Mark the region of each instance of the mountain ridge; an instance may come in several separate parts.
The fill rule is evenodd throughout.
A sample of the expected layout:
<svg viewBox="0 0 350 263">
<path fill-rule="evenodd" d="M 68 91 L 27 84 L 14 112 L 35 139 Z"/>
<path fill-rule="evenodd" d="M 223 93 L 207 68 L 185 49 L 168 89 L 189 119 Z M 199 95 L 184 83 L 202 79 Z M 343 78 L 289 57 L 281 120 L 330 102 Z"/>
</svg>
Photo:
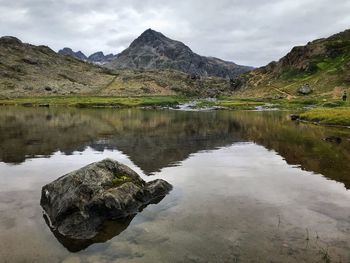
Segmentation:
<svg viewBox="0 0 350 263">
<path fill-rule="evenodd" d="M 252 67 L 238 65 L 234 63 L 211 57 L 207 57 L 201 56 L 193 52 L 188 46 L 181 42 L 167 37 L 161 33 L 151 29 L 147 29 L 137 38 L 133 41 L 128 48 L 123 51 L 115 58 L 110 62 L 106 64 L 106 67 L 114 69 L 116 68 L 139 69 L 172 69 L 181 71 L 190 74 L 202 76 L 214 76 L 226 78 L 232 78 L 236 77 L 240 74 L 251 70 Z"/>
<path fill-rule="evenodd" d="M 80 51 L 75 52 L 71 49 L 66 47 L 58 51 L 59 54 L 71 56 L 81 60 L 101 65 L 111 69 L 132 69 L 161 70 L 177 70 L 186 73 L 201 76 L 213 76 L 227 78 L 234 78 L 243 73 L 252 70 L 253 67 L 237 65 L 233 62 L 227 61 L 214 57 L 209 57 L 201 56 L 195 53 L 186 45 L 179 41 L 168 38 L 163 34 L 152 29 L 146 29 L 140 36 L 133 40 L 128 48 L 116 55 L 112 54 L 104 55 L 103 52 L 99 51 L 87 56 Z"/>
<path fill-rule="evenodd" d="M 204 69 L 210 68 L 212 60 L 215 65 L 227 62 L 214 58 L 205 58 L 204 63 L 201 56 L 193 53 L 191 49 L 181 42 L 172 40 L 160 33 L 152 30 L 147 31 L 131 43 L 129 48 L 118 55 L 117 60 L 133 64 L 129 67 L 114 67 L 110 69 L 82 61 L 81 52 L 75 52 L 70 49 L 65 49 L 66 55 L 58 54 L 46 46 L 36 46 L 24 43 L 14 37 L 5 36 L 0 38 L 0 96 L 13 96 L 85 94 L 120 96 L 145 95 L 155 94 L 166 95 L 183 94 L 205 96 L 216 96 L 226 94 L 236 95 L 240 97 L 259 97 L 264 98 L 305 96 L 309 95 L 339 98 L 344 91 L 350 92 L 350 30 L 346 30 L 326 38 L 319 39 L 309 42 L 305 45 L 293 47 L 284 57 L 267 65 L 236 76 L 230 76 L 230 80 L 208 76 Z M 132 68 L 134 62 L 159 65 L 161 67 L 140 67 Z M 191 68 L 197 58 L 206 68 Z M 91 55 L 96 60 L 105 54 L 98 52 Z M 172 64 L 174 59 L 183 58 L 185 62 L 180 60 L 180 64 Z M 172 65 L 186 67 L 181 70 L 172 69 Z M 162 61 L 153 60 L 154 57 L 158 58 L 159 54 L 163 54 Z M 77 59 L 71 56 L 72 52 L 81 56 Z M 130 54 L 135 54 L 134 60 L 129 59 Z M 164 62 L 171 66 L 164 69 Z M 185 59 L 189 57 L 193 59 L 190 63 Z M 310 92 L 300 92 L 301 88 Z M 136 48 L 136 54 L 132 49 Z"/>
<path fill-rule="evenodd" d="M 61 55 L 46 46 L 37 46 L 25 43 L 14 37 L 0 37 L 0 97 L 8 98 L 15 97 L 48 96 L 160 96 L 175 95 L 206 96 L 216 96 L 220 94 L 230 94 L 230 84 L 228 80 L 222 78 L 212 77 L 205 78 L 193 77 L 188 74 L 179 71 L 169 70 L 137 70 L 121 69 L 111 70 L 96 64 L 89 63 L 73 57 L 69 55 Z"/>
<path fill-rule="evenodd" d="M 87 56 L 81 51 L 80 50 L 76 52 L 72 50 L 72 49 L 68 47 L 63 47 L 65 48 L 61 49 L 57 52 L 58 54 L 70 56 L 78 59 L 83 61 L 90 62 L 95 64 L 102 65 L 109 62 L 114 58 L 118 56 L 111 53 L 106 55 L 101 51 L 98 51 L 88 56 Z"/>
<path fill-rule="evenodd" d="M 306 45 L 293 47 L 288 53 L 277 61 L 273 61 L 266 65 L 239 76 L 235 81 L 235 88 L 237 92 L 244 96 L 267 96 L 265 95 L 283 96 L 287 95 L 294 96 L 302 95 L 300 89 L 306 85 L 311 87 L 312 94 L 323 96 L 338 97 L 342 94 L 344 90 L 349 90 L 350 84 L 350 29 L 334 34 L 326 38 L 321 38 L 308 42 Z"/>
</svg>

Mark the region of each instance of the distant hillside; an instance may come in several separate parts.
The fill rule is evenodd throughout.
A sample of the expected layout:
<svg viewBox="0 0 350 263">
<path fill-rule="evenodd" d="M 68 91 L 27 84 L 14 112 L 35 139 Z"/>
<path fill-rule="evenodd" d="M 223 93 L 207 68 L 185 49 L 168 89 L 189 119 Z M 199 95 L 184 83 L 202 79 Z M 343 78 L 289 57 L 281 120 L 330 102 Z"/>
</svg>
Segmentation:
<svg viewBox="0 0 350 263">
<path fill-rule="evenodd" d="M 241 66 L 234 63 L 225 61 L 215 58 L 201 56 L 193 52 L 189 47 L 182 43 L 168 38 L 162 34 L 151 29 L 148 29 L 132 42 L 130 46 L 105 66 L 114 69 L 118 68 L 137 69 L 156 69 L 161 70 L 168 69 L 172 69 L 195 75 L 206 76 L 228 77 L 233 78 L 252 69 L 251 67 Z"/>
<path fill-rule="evenodd" d="M 302 96 L 300 87 L 310 87 L 312 94 L 319 96 L 339 97 L 343 91 L 350 88 L 350 29 L 346 31 L 336 34 L 328 38 L 320 39 L 310 42 L 307 45 L 294 47 L 287 55 L 283 57 L 277 62 L 272 62 L 265 66 L 254 70 L 241 76 L 235 80 L 235 87 L 239 94 L 243 96 L 294 96 L 298 95 Z"/>
<path fill-rule="evenodd" d="M 22 43 L 19 39 L 12 37 L 0 37 L 0 94 L 6 96 L 43 95 L 89 94 L 107 85 L 113 80 L 114 76 L 109 73 L 104 69 L 92 65 L 68 56 L 63 56 L 58 54 L 46 46 L 38 46 Z"/>
<path fill-rule="evenodd" d="M 111 70 L 76 59 L 70 56 L 62 55 L 58 54 L 46 46 L 38 46 L 22 43 L 19 39 L 12 37 L 0 37 L 0 96 L 10 97 L 25 96 L 87 95 L 116 96 L 159 95 L 170 95 L 181 94 L 201 96 L 214 96 L 222 94 L 229 94 L 231 90 L 230 82 L 222 78 L 211 77 L 203 78 L 172 70 L 158 70 L 154 71 L 134 70 Z"/>
<path fill-rule="evenodd" d="M 75 52 L 70 48 L 66 47 L 58 51 L 59 54 L 64 55 L 71 56 L 75 58 L 79 59 L 83 61 L 86 61 L 97 64 L 102 65 L 109 62 L 113 59 L 116 58 L 117 55 L 111 54 L 104 55 L 104 53 L 100 51 L 98 52 L 96 52 L 87 57 L 84 53 L 80 51 Z"/>
</svg>

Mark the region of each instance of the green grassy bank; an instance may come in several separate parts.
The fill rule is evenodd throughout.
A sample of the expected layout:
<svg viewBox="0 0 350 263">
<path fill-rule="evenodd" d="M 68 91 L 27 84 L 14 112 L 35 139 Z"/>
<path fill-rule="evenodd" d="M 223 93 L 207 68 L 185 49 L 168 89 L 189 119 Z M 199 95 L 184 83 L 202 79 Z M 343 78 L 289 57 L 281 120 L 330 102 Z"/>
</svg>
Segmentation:
<svg viewBox="0 0 350 263">
<path fill-rule="evenodd" d="M 170 96 L 156 96 L 134 97 L 117 97 L 83 96 L 48 96 L 46 97 L 29 97 L 7 98 L 0 98 L 0 105 L 8 105 L 31 106 L 35 107 L 38 106 L 66 106 L 86 108 L 103 107 L 119 107 L 123 108 L 128 107 L 165 106 L 174 106 L 186 101 L 188 100 L 182 97 Z"/>
<path fill-rule="evenodd" d="M 317 108 L 309 110 L 301 114 L 300 117 L 303 120 L 314 122 L 316 122 L 320 124 L 333 125 L 350 126 L 350 107 L 327 108 L 322 107 L 324 108 Z"/>
</svg>

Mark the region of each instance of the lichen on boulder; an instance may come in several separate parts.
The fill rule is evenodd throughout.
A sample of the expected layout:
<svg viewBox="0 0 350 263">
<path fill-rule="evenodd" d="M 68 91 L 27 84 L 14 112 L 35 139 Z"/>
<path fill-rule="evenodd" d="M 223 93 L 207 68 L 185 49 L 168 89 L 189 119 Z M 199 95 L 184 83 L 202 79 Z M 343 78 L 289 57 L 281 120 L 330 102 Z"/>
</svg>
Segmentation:
<svg viewBox="0 0 350 263">
<path fill-rule="evenodd" d="M 73 172 L 67 174 L 42 187 L 41 199 L 40 203 L 44 210 L 51 227 L 55 232 L 63 236 L 73 239 L 91 239 L 97 235 L 102 224 L 107 220 L 113 220 L 122 219 L 133 215 L 144 208 L 147 204 L 156 203 L 166 195 L 172 188 L 170 184 L 163 180 L 159 179 L 149 182 L 145 182 L 138 174 L 128 167 L 116 161 L 110 159 L 106 159 L 99 162 L 93 163 Z"/>
</svg>

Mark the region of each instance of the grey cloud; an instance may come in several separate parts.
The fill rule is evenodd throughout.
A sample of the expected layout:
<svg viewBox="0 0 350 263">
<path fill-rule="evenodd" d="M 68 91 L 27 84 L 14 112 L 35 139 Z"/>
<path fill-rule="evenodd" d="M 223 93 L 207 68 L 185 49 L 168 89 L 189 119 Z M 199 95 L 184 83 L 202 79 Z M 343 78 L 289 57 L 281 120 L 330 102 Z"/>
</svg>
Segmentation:
<svg viewBox="0 0 350 263">
<path fill-rule="evenodd" d="M 35 44 L 45 44 L 56 50 L 66 46 L 89 54 L 100 50 L 106 53 L 116 53 L 121 51 L 129 45 L 131 41 L 149 27 L 162 32 L 169 37 L 182 41 L 194 51 L 203 55 L 214 56 L 241 64 L 257 66 L 263 65 L 282 56 L 294 46 L 304 44 L 313 39 L 327 36 L 346 29 L 350 24 L 350 1 L 344 0 L 335 0 L 331 1 L 321 0 L 248 0 L 244 1 L 234 0 L 180 0 L 176 1 L 142 0 L 123 1 L 119 0 L 18 0 L 14 1 L 0 0 L 0 35 L 13 35 L 27 42 Z"/>
</svg>

